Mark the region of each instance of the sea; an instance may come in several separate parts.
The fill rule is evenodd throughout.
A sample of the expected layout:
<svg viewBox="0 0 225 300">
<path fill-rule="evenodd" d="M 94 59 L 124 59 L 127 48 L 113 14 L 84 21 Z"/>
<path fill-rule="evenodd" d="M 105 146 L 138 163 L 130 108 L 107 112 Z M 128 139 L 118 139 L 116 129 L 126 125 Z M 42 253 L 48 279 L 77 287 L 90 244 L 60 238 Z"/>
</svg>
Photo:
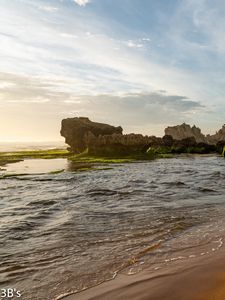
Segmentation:
<svg viewBox="0 0 225 300">
<path fill-rule="evenodd" d="M 223 250 L 225 235 L 225 159 L 219 156 L 190 155 L 150 161 L 119 164 L 112 164 L 107 167 L 79 172 L 73 170 L 73 163 L 63 159 L 41 160 L 27 160 L 6 166 L 1 170 L 0 174 L 13 174 L 15 175 L 0 179 L 0 289 L 14 291 L 14 299 L 16 299 L 16 292 L 20 292 L 23 300 L 58 300 L 67 295 L 76 293 L 115 278 L 120 274 L 131 276 L 146 269 L 154 273 L 157 269 L 162 269 L 178 260 L 182 263 L 197 257 L 210 255 Z M 50 172 L 61 169 L 66 171 L 57 174 Z"/>
<path fill-rule="evenodd" d="M 30 141 L 32 142 L 0 142 L 0 152 L 18 151 L 35 150 L 42 150 L 55 149 L 59 148 L 61 149 L 65 149 L 67 148 L 66 144 L 62 141 L 53 141 L 47 142 L 39 141 L 41 142 L 36 142 Z"/>
</svg>

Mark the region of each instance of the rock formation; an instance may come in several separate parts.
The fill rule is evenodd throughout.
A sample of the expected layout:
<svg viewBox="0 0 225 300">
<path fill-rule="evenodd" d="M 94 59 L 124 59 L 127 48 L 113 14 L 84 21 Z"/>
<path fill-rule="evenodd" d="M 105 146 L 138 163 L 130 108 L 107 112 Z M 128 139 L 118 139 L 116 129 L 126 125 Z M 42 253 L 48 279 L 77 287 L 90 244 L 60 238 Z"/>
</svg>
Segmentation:
<svg viewBox="0 0 225 300">
<path fill-rule="evenodd" d="M 118 154 L 122 154 L 141 153 L 146 153 L 151 144 L 157 143 L 157 146 L 161 140 L 160 137 L 156 143 L 157 138 L 154 137 L 144 136 L 140 134 L 132 134 L 134 133 L 124 135 L 122 134 L 102 135 L 96 136 L 90 132 L 87 137 L 87 142 L 89 153 L 94 154 L 98 153 L 103 155 Z"/>
<path fill-rule="evenodd" d="M 174 126 L 170 127 L 167 127 L 165 130 L 165 135 L 170 135 L 175 140 L 180 140 L 188 138 L 194 137 L 197 143 L 207 143 L 207 141 L 206 137 L 202 134 L 200 129 L 195 126 L 195 124 L 192 128 L 190 125 L 184 123 L 181 125 Z"/>
<path fill-rule="evenodd" d="M 225 123 L 223 126 L 216 134 L 212 135 L 206 135 L 202 134 L 200 129 L 195 126 L 195 124 L 192 128 L 190 125 L 183 123 L 183 124 L 166 128 L 165 131 L 165 135 L 169 135 L 175 140 L 182 140 L 188 138 L 194 138 L 197 143 L 202 143 L 211 145 L 224 144 L 225 144 Z"/>
<path fill-rule="evenodd" d="M 208 142 L 211 144 L 224 143 L 225 145 L 225 123 L 220 130 L 213 135 L 207 135 L 206 137 Z"/>
<path fill-rule="evenodd" d="M 87 137 L 89 133 L 91 133 L 96 137 L 103 135 L 122 134 L 122 129 L 119 125 L 119 127 L 115 127 L 107 124 L 99 123 L 90 121 L 88 118 L 84 117 L 74 117 L 76 118 L 71 118 L 63 119 L 61 125 L 61 130 L 60 132 L 63 137 L 65 137 L 65 142 L 69 145 L 70 145 L 72 151 L 78 153 L 80 153 L 84 151 L 88 146 L 88 139 Z"/>
<path fill-rule="evenodd" d="M 61 135 L 65 137 L 65 142 L 70 146 L 70 150 L 75 153 L 80 153 L 88 149 L 88 153 L 93 154 L 116 154 L 127 154 L 137 152 L 139 153 L 146 152 L 149 147 L 154 144 L 158 145 L 162 142 L 161 138 L 151 137 L 133 133 L 125 135 L 122 134 L 123 129 L 120 126 L 116 127 L 109 125 L 90 121 L 88 118 L 83 117 L 75 118 L 70 118 L 62 120 L 61 129 Z"/>
<path fill-rule="evenodd" d="M 165 137 L 161 138 L 153 136 L 144 136 L 140 134 L 122 134 L 123 129 L 120 126 L 116 127 L 109 125 L 90 121 L 88 118 L 82 117 L 75 117 L 62 120 L 61 135 L 65 137 L 65 142 L 70 146 L 70 150 L 75 153 L 81 153 L 86 150 L 89 154 L 110 155 L 128 155 L 134 153 L 139 154 L 146 153 L 149 148 L 157 153 L 181 153 L 185 152 L 192 153 L 209 153 L 217 150 L 220 152 L 225 143 L 225 124 L 215 135 L 209 136 L 211 135 L 206 136 L 202 134 L 200 129 L 195 126 L 184 124 L 165 128 Z"/>
</svg>

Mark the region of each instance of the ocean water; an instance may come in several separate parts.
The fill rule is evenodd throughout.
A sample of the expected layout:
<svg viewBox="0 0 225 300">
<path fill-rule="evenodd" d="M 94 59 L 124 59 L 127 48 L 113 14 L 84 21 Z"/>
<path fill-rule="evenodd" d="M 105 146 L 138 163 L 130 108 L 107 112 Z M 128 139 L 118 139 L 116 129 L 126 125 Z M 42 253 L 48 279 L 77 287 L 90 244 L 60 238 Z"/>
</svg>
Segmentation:
<svg viewBox="0 0 225 300">
<path fill-rule="evenodd" d="M 39 142 L 31 141 L 33 142 L 0 142 L 0 152 L 18 151 L 35 150 L 46 150 L 54 148 L 66 149 L 67 147 L 63 141 L 64 140 L 60 141 L 44 142 L 43 141 Z"/>
<path fill-rule="evenodd" d="M 111 165 L 111 169 L 81 172 L 71 172 L 72 168 L 66 160 L 60 162 L 68 171 L 58 174 L 40 174 L 39 172 L 24 176 L 11 177 L 0 180 L 0 288 L 14 288 L 22 292 L 22 300 L 61 299 L 63 295 L 76 292 L 114 278 L 119 273 L 130 275 L 147 268 L 153 272 L 177 260 L 186 261 L 198 256 L 208 255 L 222 250 L 225 232 L 225 160 L 218 156 L 190 156 L 136 163 L 116 165 Z"/>
</svg>

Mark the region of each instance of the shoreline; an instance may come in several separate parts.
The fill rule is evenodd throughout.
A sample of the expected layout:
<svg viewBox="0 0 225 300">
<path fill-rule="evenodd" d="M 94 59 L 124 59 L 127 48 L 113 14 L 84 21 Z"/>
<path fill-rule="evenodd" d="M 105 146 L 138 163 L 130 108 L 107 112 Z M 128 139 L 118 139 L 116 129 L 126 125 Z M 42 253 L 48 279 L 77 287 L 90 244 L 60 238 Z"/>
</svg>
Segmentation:
<svg viewBox="0 0 225 300">
<path fill-rule="evenodd" d="M 220 251 L 213 255 L 211 254 L 204 257 L 192 258 L 192 259 L 182 263 L 176 262 L 160 270 L 158 270 L 153 273 L 146 269 L 137 274 L 128 276 L 126 275 L 119 274 L 116 278 L 75 294 L 63 297 L 58 299 L 69 300 L 123 300 L 127 299 L 132 300 L 202 300 L 225 300 L 225 254 Z"/>
</svg>

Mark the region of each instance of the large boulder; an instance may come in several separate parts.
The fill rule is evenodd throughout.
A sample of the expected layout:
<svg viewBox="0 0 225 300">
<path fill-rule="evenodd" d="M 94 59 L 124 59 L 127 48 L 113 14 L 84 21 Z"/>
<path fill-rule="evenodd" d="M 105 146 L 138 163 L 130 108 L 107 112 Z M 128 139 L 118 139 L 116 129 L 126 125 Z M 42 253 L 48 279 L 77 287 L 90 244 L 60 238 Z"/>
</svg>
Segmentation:
<svg viewBox="0 0 225 300">
<path fill-rule="evenodd" d="M 116 134 L 122 134 L 123 129 L 120 126 L 116 127 L 106 124 L 94 122 L 90 121 L 87 117 L 76 117 L 72 118 L 63 119 L 61 125 L 61 130 L 60 132 L 63 137 L 65 137 L 65 141 L 70 147 L 71 151 L 76 153 L 80 153 L 84 151 L 88 146 L 88 138 L 89 133 L 96 137 L 100 136 Z"/>
</svg>

